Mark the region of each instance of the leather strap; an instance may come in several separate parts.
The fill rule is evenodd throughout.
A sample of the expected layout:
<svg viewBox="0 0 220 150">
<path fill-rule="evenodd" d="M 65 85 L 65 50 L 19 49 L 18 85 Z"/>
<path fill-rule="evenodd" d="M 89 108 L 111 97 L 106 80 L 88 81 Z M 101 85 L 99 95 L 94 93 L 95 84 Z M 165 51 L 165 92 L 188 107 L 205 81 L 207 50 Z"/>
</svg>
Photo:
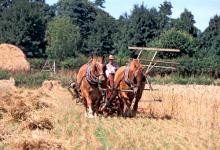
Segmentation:
<svg viewBox="0 0 220 150">
<path fill-rule="evenodd" d="M 125 76 L 124 79 L 126 84 L 130 86 L 131 87 L 133 87 L 133 83 L 129 78 L 129 70 L 130 64 L 128 64 L 125 69 L 125 73 L 124 71 Z"/>
<path fill-rule="evenodd" d="M 88 84 L 94 85 L 98 84 L 98 81 L 97 80 L 93 80 L 91 77 L 90 65 L 88 65 L 86 72 L 86 80 L 90 83 Z"/>
</svg>

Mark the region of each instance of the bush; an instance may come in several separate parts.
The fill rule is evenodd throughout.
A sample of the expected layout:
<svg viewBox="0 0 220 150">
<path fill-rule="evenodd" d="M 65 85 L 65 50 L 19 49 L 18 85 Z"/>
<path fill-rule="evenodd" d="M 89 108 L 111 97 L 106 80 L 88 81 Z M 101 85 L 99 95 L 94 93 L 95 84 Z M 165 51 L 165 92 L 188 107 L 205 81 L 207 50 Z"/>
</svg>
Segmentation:
<svg viewBox="0 0 220 150">
<path fill-rule="evenodd" d="M 45 62 L 45 59 L 39 59 L 35 58 L 33 59 L 29 59 L 28 61 L 30 62 L 32 70 L 33 69 L 42 69 L 43 66 Z"/>
<path fill-rule="evenodd" d="M 42 82 L 45 80 L 51 80 L 56 78 L 50 76 L 48 72 L 41 72 L 33 74 L 22 73 L 16 72 L 18 73 L 13 73 L 4 71 L 0 71 L 0 79 L 10 79 L 8 78 L 13 77 L 15 79 L 16 85 L 17 86 L 23 86 L 32 87 L 41 86 Z"/>
<path fill-rule="evenodd" d="M 211 77 L 218 78 L 220 74 L 219 60 L 215 57 L 210 57 L 206 56 L 208 57 L 203 58 L 205 57 L 198 58 L 192 57 L 183 57 L 177 60 L 181 63 L 180 64 L 178 68 L 178 71 L 180 75 L 186 76 L 199 75 L 207 75 Z"/>
<path fill-rule="evenodd" d="M 8 72 L 4 71 L 0 71 L 0 80 L 5 79 L 9 79 L 11 74 Z"/>
<path fill-rule="evenodd" d="M 180 53 L 175 53 L 163 52 L 159 53 L 159 56 L 162 58 L 166 58 L 171 59 L 186 55 L 192 57 L 196 50 L 197 44 L 198 46 L 198 41 L 192 36 L 186 32 L 177 30 L 178 29 L 173 28 L 171 29 L 163 32 L 157 39 L 153 40 L 150 44 L 150 46 L 154 47 L 167 48 L 173 48 L 180 49 Z"/>
<path fill-rule="evenodd" d="M 122 65 L 124 65 L 129 61 L 130 55 L 128 50 L 119 50 L 117 54 L 116 53 L 117 60 L 116 58 L 117 63 L 121 66 Z"/>
<path fill-rule="evenodd" d="M 89 58 L 82 55 L 78 56 L 80 57 L 72 58 L 68 58 L 63 61 L 60 62 L 60 66 L 61 68 L 70 69 L 72 70 L 80 68 L 83 64 L 86 64 L 89 60 Z"/>
<path fill-rule="evenodd" d="M 73 24 L 71 18 L 66 16 L 56 16 L 58 17 L 54 17 L 48 24 L 48 29 L 47 38 L 48 42 L 47 51 L 46 51 L 49 57 L 55 59 L 61 60 L 65 60 L 68 57 L 75 56 L 77 55 L 77 51 L 80 39 L 80 31 L 79 27 Z"/>
<path fill-rule="evenodd" d="M 152 79 L 152 82 L 158 84 L 184 84 L 182 85 L 189 84 L 193 84 L 206 85 L 210 85 L 215 83 L 215 82 L 214 78 L 213 78 L 206 76 L 196 76 L 186 77 L 175 75 L 176 76 L 172 75 L 174 76 L 167 76 L 163 78 L 159 77 L 159 78 L 157 77 Z"/>
<path fill-rule="evenodd" d="M 51 77 L 50 76 L 48 72 L 43 72 L 41 73 L 37 73 L 32 75 L 30 74 L 31 75 L 23 74 L 18 74 L 14 77 L 16 82 L 16 85 L 19 86 L 23 86 L 32 87 L 41 86 L 43 81 L 47 80 L 51 80 L 55 78 Z"/>
</svg>

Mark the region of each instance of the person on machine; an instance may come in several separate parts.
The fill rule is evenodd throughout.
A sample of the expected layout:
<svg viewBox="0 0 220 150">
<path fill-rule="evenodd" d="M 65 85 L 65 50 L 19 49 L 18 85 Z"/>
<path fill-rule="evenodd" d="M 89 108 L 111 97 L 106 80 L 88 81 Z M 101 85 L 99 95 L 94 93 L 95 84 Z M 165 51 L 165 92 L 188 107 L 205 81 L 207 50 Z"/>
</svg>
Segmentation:
<svg viewBox="0 0 220 150">
<path fill-rule="evenodd" d="M 106 74 L 108 82 L 108 87 L 109 85 L 111 89 L 113 86 L 114 81 L 114 77 L 115 73 L 119 67 L 119 65 L 114 61 L 115 59 L 113 55 L 109 55 L 109 61 L 107 65 L 106 66 Z M 110 90 L 107 94 L 107 98 L 110 98 L 111 94 Z"/>
</svg>

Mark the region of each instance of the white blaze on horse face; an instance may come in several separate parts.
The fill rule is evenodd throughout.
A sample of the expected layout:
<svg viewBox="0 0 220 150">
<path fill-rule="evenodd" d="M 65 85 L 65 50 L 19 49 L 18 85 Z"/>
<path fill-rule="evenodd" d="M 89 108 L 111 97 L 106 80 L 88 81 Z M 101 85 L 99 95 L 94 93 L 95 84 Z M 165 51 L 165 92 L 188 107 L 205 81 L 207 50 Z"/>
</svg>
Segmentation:
<svg viewBox="0 0 220 150">
<path fill-rule="evenodd" d="M 99 63 L 98 62 L 99 74 L 99 81 L 104 81 L 105 79 L 104 72 L 103 68 L 104 70 L 103 64 Z"/>
</svg>

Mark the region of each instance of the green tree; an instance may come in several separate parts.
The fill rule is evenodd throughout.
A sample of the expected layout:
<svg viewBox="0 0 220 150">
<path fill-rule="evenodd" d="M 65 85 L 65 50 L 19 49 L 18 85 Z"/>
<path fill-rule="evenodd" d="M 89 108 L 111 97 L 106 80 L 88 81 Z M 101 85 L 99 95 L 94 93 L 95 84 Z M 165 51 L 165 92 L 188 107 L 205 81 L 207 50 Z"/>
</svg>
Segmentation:
<svg viewBox="0 0 220 150">
<path fill-rule="evenodd" d="M 163 4 L 160 5 L 159 10 L 159 26 L 161 30 L 170 28 L 170 24 L 171 20 L 170 16 L 172 15 L 172 6 L 171 2 L 165 1 L 164 0 Z"/>
<path fill-rule="evenodd" d="M 43 3 L 39 2 L 30 2 L 27 0 L 21 0 L 19 1 L 11 1 L 10 8 L 9 6 L 5 8 L 0 11 L 0 42 L 9 43 L 14 44 L 18 46 L 29 56 L 39 57 L 40 56 L 45 52 L 45 47 L 46 41 L 45 39 L 46 23 L 53 15 L 54 13 L 50 11 L 50 7 L 47 5 Z"/>
<path fill-rule="evenodd" d="M 211 50 L 212 49 L 213 49 L 213 53 L 214 55 L 218 55 L 219 59 L 218 57 L 219 61 L 220 59 L 219 55 L 220 57 L 220 31 L 219 29 L 218 35 L 215 39 L 213 43 L 212 44 Z"/>
<path fill-rule="evenodd" d="M 86 0 L 59 0 L 58 5 L 58 15 L 60 15 L 69 16 L 72 20 L 73 23 L 80 27 L 81 40 L 80 42 L 81 48 L 81 52 L 86 53 L 87 48 L 87 44 L 86 42 L 90 33 L 91 33 L 93 22 L 94 24 L 96 13 L 96 9 L 93 4 L 90 1 Z"/>
<path fill-rule="evenodd" d="M 75 25 L 72 24 L 72 21 L 70 17 L 62 16 L 56 16 L 58 17 L 54 17 L 48 24 L 47 37 L 48 40 L 47 53 L 50 58 L 56 59 L 63 60 L 68 57 L 72 57 L 77 56 L 79 40 L 80 38 L 80 34 L 79 27 Z"/>
<path fill-rule="evenodd" d="M 159 34 L 157 22 L 157 11 L 155 8 L 149 9 L 148 9 L 142 4 L 141 6 L 135 5 L 131 15 L 129 18 L 129 24 L 128 29 L 129 27 L 128 34 L 128 38 L 130 39 L 129 44 L 131 45 L 142 46 L 146 46 L 146 42 L 147 44 L 148 42 Z"/>
<path fill-rule="evenodd" d="M 202 34 L 200 40 L 200 47 L 205 49 L 209 49 L 212 45 L 213 43 L 220 34 L 220 16 L 216 15 L 214 17 L 210 19 L 209 24 L 209 25 Z"/>
<path fill-rule="evenodd" d="M 121 15 L 118 20 L 115 21 L 116 29 L 115 33 L 113 35 L 114 42 L 115 54 L 117 54 L 118 57 L 121 61 L 124 58 L 128 57 L 132 54 L 130 53 L 132 52 L 128 51 L 129 42 L 130 40 L 127 33 L 128 33 L 129 29 L 129 18 L 126 12 L 125 14 Z"/>
<path fill-rule="evenodd" d="M 134 7 L 130 16 L 126 14 L 120 16 L 116 23 L 117 28 L 118 28 L 116 33 L 114 36 L 115 46 L 118 52 L 119 51 L 120 51 L 120 55 L 125 55 L 130 54 L 130 58 L 135 56 L 135 52 L 129 51 L 128 50 L 128 46 L 133 46 L 131 45 L 138 46 L 146 46 L 151 40 L 159 35 L 160 31 L 159 23 L 158 17 L 159 19 L 159 14 L 157 10 L 154 8 L 149 9 L 144 6 L 144 4 L 140 5 L 134 5 Z"/>
<path fill-rule="evenodd" d="M 173 48 L 180 49 L 180 53 L 175 53 L 163 52 L 159 53 L 159 56 L 162 58 L 167 58 L 171 59 L 176 58 L 182 56 L 187 56 L 185 55 L 192 57 L 196 50 L 197 44 L 198 43 L 197 39 L 188 33 L 183 31 L 180 31 L 174 28 L 171 29 L 163 32 L 157 39 L 153 40 L 150 44 L 152 47 L 171 48 Z"/>
<path fill-rule="evenodd" d="M 95 53 L 104 54 L 108 54 L 113 52 L 114 48 L 113 37 L 113 33 L 114 33 L 116 29 L 115 23 L 115 19 L 112 17 L 107 13 L 101 10 L 100 10 L 97 15 L 90 35 L 87 42 L 88 48 L 88 50 L 91 50 L 97 52 Z"/>
<path fill-rule="evenodd" d="M 105 0 L 95 0 L 95 5 L 102 7 L 100 8 L 106 8 L 102 5 L 105 3 Z"/>
<path fill-rule="evenodd" d="M 180 18 L 176 19 L 173 19 L 173 23 L 172 21 L 173 27 L 174 27 L 179 30 L 185 31 L 192 35 L 192 36 L 197 37 L 199 30 L 195 27 L 194 23 L 195 24 L 194 16 L 193 15 L 189 10 L 185 9 L 184 8 L 184 12 L 180 14 Z"/>
</svg>

